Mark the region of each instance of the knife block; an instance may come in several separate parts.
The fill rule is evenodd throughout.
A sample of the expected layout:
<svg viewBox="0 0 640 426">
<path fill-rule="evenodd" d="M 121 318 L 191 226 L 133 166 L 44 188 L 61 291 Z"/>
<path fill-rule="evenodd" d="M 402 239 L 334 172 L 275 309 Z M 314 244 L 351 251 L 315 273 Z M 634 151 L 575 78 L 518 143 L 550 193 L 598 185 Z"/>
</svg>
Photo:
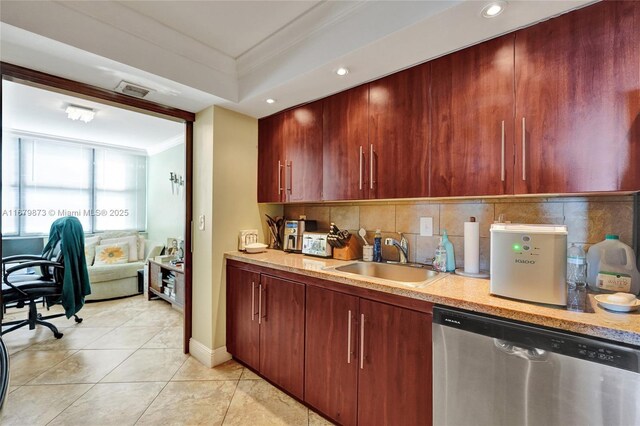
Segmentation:
<svg viewBox="0 0 640 426">
<path fill-rule="evenodd" d="M 354 235 L 351 235 L 345 247 L 341 248 L 333 248 L 333 258 L 340 260 L 353 260 L 362 258 L 362 246 Z"/>
</svg>

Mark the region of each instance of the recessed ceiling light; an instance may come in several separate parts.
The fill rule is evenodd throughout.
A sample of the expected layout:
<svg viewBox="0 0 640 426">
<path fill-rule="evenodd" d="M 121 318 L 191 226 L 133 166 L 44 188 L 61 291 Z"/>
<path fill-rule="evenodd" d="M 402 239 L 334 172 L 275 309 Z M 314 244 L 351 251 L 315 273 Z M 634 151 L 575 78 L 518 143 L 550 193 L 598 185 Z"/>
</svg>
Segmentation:
<svg viewBox="0 0 640 426">
<path fill-rule="evenodd" d="M 340 67 L 335 71 L 337 75 L 342 76 L 343 76 L 349 73 L 349 71 L 348 69 L 344 67 Z"/>
<path fill-rule="evenodd" d="M 71 104 L 66 107 L 65 111 L 68 118 L 75 121 L 80 120 L 86 123 L 90 122 L 94 118 L 95 114 L 95 110 L 85 107 Z"/>
<path fill-rule="evenodd" d="M 488 4 L 484 6 L 481 12 L 482 16 L 486 18 L 492 18 L 497 16 L 503 12 L 506 6 L 506 2 L 502 1 L 493 2 Z"/>
<path fill-rule="evenodd" d="M 272 104 L 276 102 L 275 99 L 271 98 L 267 98 L 269 99 L 266 99 L 266 101 L 268 104 Z"/>
</svg>

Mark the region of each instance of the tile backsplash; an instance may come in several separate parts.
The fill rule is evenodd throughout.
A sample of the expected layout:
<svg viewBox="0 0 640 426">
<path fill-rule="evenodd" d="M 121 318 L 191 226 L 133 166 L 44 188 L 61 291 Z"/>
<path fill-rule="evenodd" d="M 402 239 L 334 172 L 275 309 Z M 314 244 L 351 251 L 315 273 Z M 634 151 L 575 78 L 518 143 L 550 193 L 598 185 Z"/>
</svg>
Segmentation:
<svg viewBox="0 0 640 426">
<path fill-rule="evenodd" d="M 585 250 L 589 246 L 602 240 L 607 233 L 619 234 L 621 242 L 631 245 L 633 230 L 633 195 L 614 196 L 539 198 L 517 197 L 464 200 L 399 201 L 310 204 L 284 205 L 284 213 L 287 218 L 297 218 L 305 214 L 307 218 L 317 220 L 320 229 L 328 229 L 332 221 L 340 228 L 354 231 L 362 227 L 367 230 L 369 243 L 373 243 L 373 235 L 376 229 L 381 229 L 383 239 L 387 237 L 398 238 L 397 232 L 403 232 L 409 243 L 409 261 L 422 263 L 432 258 L 440 237 L 445 228 L 453 244 L 458 266 L 463 266 L 463 223 L 473 216 L 480 224 L 480 260 L 482 269 L 488 269 L 490 256 L 489 231 L 490 225 L 502 215 L 504 220 L 514 223 L 545 224 L 566 224 L 569 232 L 568 241 L 585 245 Z M 433 217 L 433 237 L 420 236 L 420 217 Z M 383 245 L 383 259 L 398 260 L 397 249 Z"/>
</svg>

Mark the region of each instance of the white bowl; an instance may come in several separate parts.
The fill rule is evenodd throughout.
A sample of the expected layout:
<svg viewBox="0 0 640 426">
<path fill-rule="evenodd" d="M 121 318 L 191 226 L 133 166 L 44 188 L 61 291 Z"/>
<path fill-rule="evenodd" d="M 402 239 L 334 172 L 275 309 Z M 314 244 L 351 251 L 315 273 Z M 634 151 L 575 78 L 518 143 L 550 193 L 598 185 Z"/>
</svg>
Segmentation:
<svg viewBox="0 0 640 426">
<path fill-rule="evenodd" d="M 597 295 L 593 298 L 604 308 L 608 310 L 619 312 L 630 312 L 634 311 L 640 307 L 640 300 L 634 298 L 631 302 L 625 303 L 618 303 L 610 301 L 610 295 Z"/>
<path fill-rule="evenodd" d="M 268 246 L 267 244 L 259 243 L 252 243 L 245 246 L 246 252 L 250 254 L 260 253 L 265 251 Z"/>
</svg>

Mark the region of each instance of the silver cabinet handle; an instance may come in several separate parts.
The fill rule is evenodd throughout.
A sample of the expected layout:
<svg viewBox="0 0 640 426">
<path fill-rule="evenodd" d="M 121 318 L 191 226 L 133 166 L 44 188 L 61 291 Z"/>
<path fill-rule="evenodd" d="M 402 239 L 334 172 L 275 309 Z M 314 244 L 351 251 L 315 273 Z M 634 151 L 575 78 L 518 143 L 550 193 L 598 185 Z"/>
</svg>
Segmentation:
<svg viewBox="0 0 640 426">
<path fill-rule="evenodd" d="M 365 315 L 361 314 L 360 335 L 360 369 L 364 369 L 364 337 L 365 339 L 364 331 Z"/>
<path fill-rule="evenodd" d="M 347 361 L 349 365 L 351 362 L 351 331 L 352 323 L 351 314 L 351 310 L 349 310 L 348 313 L 348 341 L 347 350 L 348 354 Z"/>
<path fill-rule="evenodd" d="M 251 321 L 254 321 L 255 315 L 255 284 L 256 283 L 252 282 L 252 292 L 251 311 L 252 309 L 251 316 Z"/>
<path fill-rule="evenodd" d="M 505 123 L 504 119 L 501 123 L 501 181 L 504 182 L 505 180 Z"/>
<path fill-rule="evenodd" d="M 359 148 L 359 190 L 363 190 L 363 164 L 362 160 L 363 156 L 363 148 L 361 145 Z"/>
<path fill-rule="evenodd" d="M 283 190 L 282 185 L 282 180 L 281 171 L 283 167 L 283 166 L 280 160 L 278 162 L 278 193 L 281 194 Z"/>
<path fill-rule="evenodd" d="M 286 175 L 285 176 L 285 180 L 286 188 L 288 193 L 291 194 L 292 190 L 292 162 L 290 161 L 286 163 L 286 166 L 289 170 L 288 179 Z"/>
<path fill-rule="evenodd" d="M 259 288 L 259 295 L 258 314 L 258 324 L 261 324 L 262 314 L 262 286 L 260 283 Z"/>
<path fill-rule="evenodd" d="M 373 166 L 374 160 L 374 151 L 372 143 L 370 146 L 370 189 L 373 190 L 374 188 L 374 164 Z"/>
<path fill-rule="evenodd" d="M 526 136 L 525 134 L 526 130 L 526 126 L 525 117 L 523 117 L 522 120 L 522 181 L 526 180 Z"/>
</svg>

